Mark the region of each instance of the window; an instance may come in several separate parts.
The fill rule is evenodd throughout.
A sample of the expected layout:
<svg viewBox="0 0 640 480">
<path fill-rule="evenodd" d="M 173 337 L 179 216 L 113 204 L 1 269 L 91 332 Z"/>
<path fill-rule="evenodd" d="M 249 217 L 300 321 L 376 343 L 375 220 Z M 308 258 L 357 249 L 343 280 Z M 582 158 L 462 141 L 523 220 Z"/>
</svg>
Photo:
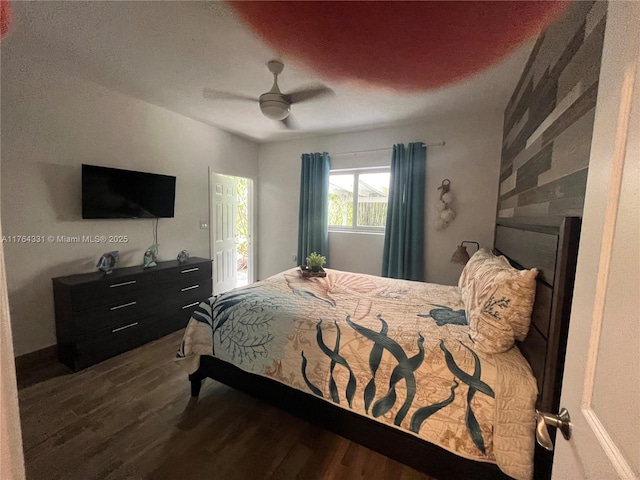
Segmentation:
<svg viewBox="0 0 640 480">
<path fill-rule="evenodd" d="M 384 231 L 386 219 L 390 173 L 390 168 L 377 168 L 373 169 L 365 169 L 336 171 L 330 172 L 329 199 L 329 230 L 368 231 Z"/>
</svg>

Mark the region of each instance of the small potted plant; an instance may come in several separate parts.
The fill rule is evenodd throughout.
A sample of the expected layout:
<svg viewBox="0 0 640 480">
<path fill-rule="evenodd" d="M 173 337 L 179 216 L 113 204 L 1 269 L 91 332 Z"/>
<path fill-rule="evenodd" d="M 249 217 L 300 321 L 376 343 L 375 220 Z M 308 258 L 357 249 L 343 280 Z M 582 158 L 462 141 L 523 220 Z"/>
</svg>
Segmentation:
<svg viewBox="0 0 640 480">
<path fill-rule="evenodd" d="M 306 259 L 307 265 L 311 270 L 313 272 L 319 272 L 321 267 L 326 263 L 326 257 L 319 254 L 313 251 Z"/>
</svg>

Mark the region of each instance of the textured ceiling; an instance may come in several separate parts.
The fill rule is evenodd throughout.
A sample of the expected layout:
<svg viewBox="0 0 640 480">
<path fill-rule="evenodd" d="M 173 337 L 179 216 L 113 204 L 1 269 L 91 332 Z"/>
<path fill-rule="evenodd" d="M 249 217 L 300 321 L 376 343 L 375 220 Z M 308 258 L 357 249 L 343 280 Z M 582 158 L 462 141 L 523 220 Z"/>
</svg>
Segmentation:
<svg viewBox="0 0 640 480">
<path fill-rule="evenodd" d="M 324 81 L 272 51 L 238 20 L 225 3 L 208 1 L 166 2 L 98 2 L 88 1 L 44 2 L 14 2 L 14 22 L 8 35 L 3 40 L 3 53 L 26 55 L 42 59 L 73 75 L 259 142 L 282 140 L 307 136 L 362 130 L 394 124 L 436 119 L 465 112 L 503 111 L 531 50 L 531 42 L 525 45 L 499 64 L 467 80 L 443 89 L 410 95 L 358 86 Z M 270 89 L 272 79 L 265 62 L 280 57 L 286 65 L 278 81 L 283 92 L 322 82 L 334 90 L 336 95 L 292 106 L 292 114 L 300 129 L 289 131 L 262 116 L 257 103 L 233 100 L 203 99 L 202 88 L 208 87 L 256 97 Z"/>
</svg>

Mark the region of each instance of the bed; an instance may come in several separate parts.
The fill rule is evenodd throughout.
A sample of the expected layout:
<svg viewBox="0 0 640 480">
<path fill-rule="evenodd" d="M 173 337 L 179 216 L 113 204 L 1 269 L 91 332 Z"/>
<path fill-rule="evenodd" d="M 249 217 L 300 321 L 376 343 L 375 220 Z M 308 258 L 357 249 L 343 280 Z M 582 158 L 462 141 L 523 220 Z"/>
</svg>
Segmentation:
<svg viewBox="0 0 640 480">
<path fill-rule="evenodd" d="M 532 325 L 516 336 L 510 328 L 511 343 L 500 343 L 500 314 L 519 303 L 499 296 L 481 300 L 488 330 L 480 327 L 469 310 L 474 289 L 487 288 L 465 280 L 482 259 L 476 254 L 462 273 L 460 288 L 380 278 L 329 270 L 326 278 L 304 279 L 293 269 L 252 285 L 203 301 L 189 323 L 177 359 L 189 374 L 193 397 L 198 395 L 202 379 L 209 377 L 269 401 L 348 438 L 442 480 L 448 478 L 533 478 L 549 477 L 552 455 L 540 449 L 531 463 L 534 446 L 534 407 L 547 411 L 557 411 L 579 232 L 579 219 L 567 218 L 557 227 L 497 225 L 494 253 L 505 257 L 517 270 L 516 277 L 527 277 L 537 291 L 526 314 Z M 486 261 L 493 265 L 503 260 L 485 252 Z M 487 278 L 493 270 L 475 269 Z M 538 268 L 537 277 L 530 274 L 530 268 Z M 518 348 L 509 348 L 518 339 Z"/>
</svg>

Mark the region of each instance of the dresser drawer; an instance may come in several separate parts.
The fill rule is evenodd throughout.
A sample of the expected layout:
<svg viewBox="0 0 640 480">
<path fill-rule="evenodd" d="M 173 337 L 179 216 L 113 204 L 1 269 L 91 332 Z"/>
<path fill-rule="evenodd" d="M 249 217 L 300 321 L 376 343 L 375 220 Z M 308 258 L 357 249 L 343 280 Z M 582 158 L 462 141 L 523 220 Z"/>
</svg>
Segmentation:
<svg viewBox="0 0 640 480">
<path fill-rule="evenodd" d="M 74 311 L 80 311 L 89 309 L 101 305 L 120 302 L 126 299 L 132 298 L 153 289 L 156 283 L 156 276 L 152 274 L 126 277 L 109 278 L 107 275 L 104 280 L 75 286 L 71 290 L 71 298 Z"/>
<path fill-rule="evenodd" d="M 212 281 L 211 277 L 198 278 L 186 277 L 182 277 L 171 283 L 160 284 L 160 289 L 164 292 L 170 292 L 174 294 L 183 294 L 187 292 L 199 289 L 208 285 L 212 285 Z M 209 289 L 209 293 L 211 293 L 211 289 Z"/>
<path fill-rule="evenodd" d="M 187 313 L 187 320 L 198 305 L 202 302 L 208 299 L 212 294 L 206 294 L 204 290 L 201 292 L 192 293 L 187 296 L 180 298 L 178 302 L 173 301 L 162 314 L 163 317 L 180 317 L 181 319 L 183 313 Z M 185 324 L 181 326 L 186 326 L 186 321 Z"/>
<path fill-rule="evenodd" d="M 173 305 L 179 304 L 184 305 L 185 302 L 191 301 L 191 299 L 199 299 L 202 301 L 210 297 L 212 293 L 212 279 L 201 279 L 199 280 L 192 280 L 197 283 L 186 282 L 186 284 L 172 285 L 173 286 L 163 288 L 166 300 Z"/>
<path fill-rule="evenodd" d="M 160 285 L 171 284 L 187 286 L 190 284 L 198 283 L 199 280 L 208 279 L 212 279 L 212 269 L 211 262 L 205 262 L 196 264 L 185 265 L 174 268 L 162 270 L 158 272 L 158 280 Z"/>
<path fill-rule="evenodd" d="M 197 288 L 188 288 L 181 291 L 175 291 L 171 294 L 167 294 L 168 306 L 160 313 L 156 327 L 158 338 L 180 329 L 185 328 L 193 312 L 200 303 L 208 299 L 212 293 L 212 280 L 208 279 L 200 283 Z"/>
<path fill-rule="evenodd" d="M 75 348 L 75 370 L 81 369 L 134 348 L 157 338 L 156 330 L 153 324 L 149 325 L 141 321 L 130 320 L 120 325 L 110 328 L 95 332 L 90 336 L 78 339 Z"/>
<path fill-rule="evenodd" d="M 156 326 L 157 333 L 159 337 L 166 335 L 175 331 L 186 327 L 194 311 L 200 303 L 207 298 L 201 298 L 199 299 L 194 299 L 183 305 L 176 305 L 166 310 L 161 316 Z"/>
<path fill-rule="evenodd" d="M 158 310 L 158 301 L 157 294 L 152 293 L 148 294 L 114 300 L 104 305 L 88 310 L 77 312 L 73 315 L 74 328 L 77 335 L 83 335 L 126 322 L 127 320 L 149 315 Z"/>
<path fill-rule="evenodd" d="M 174 297 L 180 302 L 171 302 L 171 306 L 162 313 L 159 325 L 159 336 L 162 336 L 182 328 L 186 327 L 192 314 L 199 304 L 207 299 L 211 296 L 212 286 L 212 282 L 210 279 L 206 284 L 202 286 L 196 291 L 191 291 L 183 297 Z"/>
</svg>

